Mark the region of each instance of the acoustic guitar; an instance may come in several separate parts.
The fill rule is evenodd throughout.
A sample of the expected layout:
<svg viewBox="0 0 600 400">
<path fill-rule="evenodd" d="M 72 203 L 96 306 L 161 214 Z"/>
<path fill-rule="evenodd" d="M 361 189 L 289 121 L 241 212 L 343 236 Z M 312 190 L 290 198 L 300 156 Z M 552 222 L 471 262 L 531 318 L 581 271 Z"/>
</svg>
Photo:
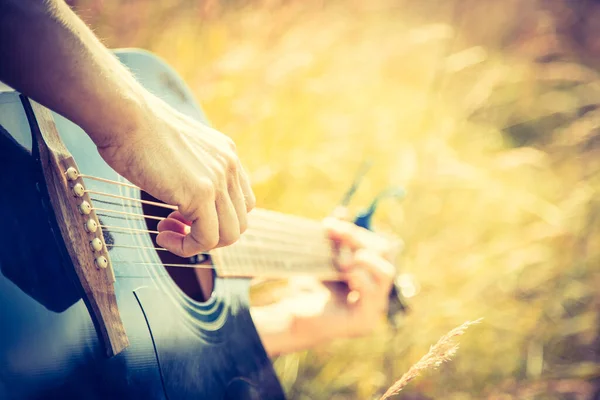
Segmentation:
<svg viewBox="0 0 600 400">
<path fill-rule="evenodd" d="M 0 260 L 0 399 L 284 399 L 284 394 L 249 314 L 249 282 L 252 277 L 273 278 L 307 273 L 329 281 L 338 279 L 330 248 L 319 222 L 259 209 L 249 214 L 250 229 L 236 244 L 188 259 L 178 258 L 155 244 L 156 224 L 174 209 L 158 201 L 118 175 L 100 158 L 92 141 L 78 126 L 14 91 L 6 89 L 0 92 Z M 115 52 L 121 61 L 132 70 L 138 80 L 149 90 L 180 111 L 206 123 L 206 119 L 185 84 L 170 67 L 150 53 L 130 50 Z M 202 288 L 195 278 L 197 270 L 212 279 L 213 290 L 208 299 L 201 299 Z"/>
</svg>

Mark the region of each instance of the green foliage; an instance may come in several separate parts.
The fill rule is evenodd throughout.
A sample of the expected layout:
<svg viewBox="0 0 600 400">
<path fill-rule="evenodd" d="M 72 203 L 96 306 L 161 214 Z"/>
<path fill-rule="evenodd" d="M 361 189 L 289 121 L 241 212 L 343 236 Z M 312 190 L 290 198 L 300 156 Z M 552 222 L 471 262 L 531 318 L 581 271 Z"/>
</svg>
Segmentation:
<svg viewBox="0 0 600 400">
<path fill-rule="evenodd" d="M 406 248 L 398 268 L 414 282 L 411 309 L 396 332 L 389 330 L 364 339 L 337 342 L 327 347 L 278 358 L 274 364 L 289 395 L 296 399 L 369 399 L 381 394 L 449 330 L 467 320 L 485 318 L 463 338 L 456 359 L 416 381 L 403 392 L 408 400 L 410 393 L 436 398 L 544 399 L 591 398 L 591 381 L 600 377 L 598 330 L 600 230 L 599 168 L 600 82 L 597 71 L 578 62 L 586 53 L 575 52 L 570 40 L 554 35 L 569 13 L 552 2 L 522 2 L 422 1 L 258 1 L 254 2 L 130 1 L 126 2 L 81 0 L 76 6 L 111 47 L 142 46 L 161 55 L 185 77 L 217 128 L 233 137 L 253 180 L 259 206 L 316 218 L 327 215 L 340 199 L 362 161 L 371 157 L 376 162 L 353 204 L 365 206 L 376 192 L 390 185 L 405 185 L 409 194 L 403 204 L 386 203 L 378 217 L 378 227 L 404 237 Z M 560 51 L 570 61 L 543 63 L 533 61 Z"/>
</svg>

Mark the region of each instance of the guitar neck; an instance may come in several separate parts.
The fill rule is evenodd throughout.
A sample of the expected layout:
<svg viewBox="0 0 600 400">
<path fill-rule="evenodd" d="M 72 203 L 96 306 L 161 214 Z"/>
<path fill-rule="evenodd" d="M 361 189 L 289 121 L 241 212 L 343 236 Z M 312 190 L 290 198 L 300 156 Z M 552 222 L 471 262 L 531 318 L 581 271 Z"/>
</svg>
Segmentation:
<svg viewBox="0 0 600 400">
<path fill-rule="evenodd" d="M 261 209 L 255 209 L 249 214 L 248 229 L 235 244 L 224 248 L 217 249 L 211 252 L 212 259 L 219 277 L 228 277 L 286 278 L 291 276 L 308 275 L 324 280 L 338 280 L 339 274 L 334 264 L 331 242 L 327 237 L 324 228 L 320 222 L 299 217 Z"/>
</svg>

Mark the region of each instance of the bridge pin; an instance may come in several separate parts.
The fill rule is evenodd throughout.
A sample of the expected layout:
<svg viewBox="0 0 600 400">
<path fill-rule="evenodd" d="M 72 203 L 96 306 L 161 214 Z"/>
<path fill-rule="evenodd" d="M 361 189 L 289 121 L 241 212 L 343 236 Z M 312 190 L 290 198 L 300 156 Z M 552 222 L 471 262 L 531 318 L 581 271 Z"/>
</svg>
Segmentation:
<svg viewBox="0 0 600 400">
<path fill-rule="evenodd" d="M 77 197 L 81 197 L 85 194 L 85 190 L 82 184 L 78 183 L 73 186 L 73 192 Z"/>
<path fill-rule="evenodd" d="M 91 213 L 92 209 L 91 205 L 86 201 L 83 201 L 79 206 L 79 210 L 81 214 L 86 215 L 87 215 Z"/>
<path fill-rule="evenodd" d="M 100 256 L 95 259 L 95 264 L 100 268 L 104 269 L 108 267 L 108 262 L 107 258 L 103 256 Z"/>
<path fill-rule="evenodd" d="M 76 180 L 79 176 L 79 174 L 77 170 L 73 167 L 69 167 L 66 172 L 67 179 L 71 181 L 72 181 Z"/>
<path fill-rule="evenodd" d="M 102 242 L 99 238 L 95 237 L 90 243 L 92 250 L 98 252 L 102 250 L 103 246 Z"/>
<path fill-rule="evenodd" d="M 98 227 L 98 225 L 95 220 L 94 220 L 90 218 L 90 219 L 87 220 L 84 226 L 84 228 L 87 232 L 92 233 L 96 232 Z"/>
</svg>

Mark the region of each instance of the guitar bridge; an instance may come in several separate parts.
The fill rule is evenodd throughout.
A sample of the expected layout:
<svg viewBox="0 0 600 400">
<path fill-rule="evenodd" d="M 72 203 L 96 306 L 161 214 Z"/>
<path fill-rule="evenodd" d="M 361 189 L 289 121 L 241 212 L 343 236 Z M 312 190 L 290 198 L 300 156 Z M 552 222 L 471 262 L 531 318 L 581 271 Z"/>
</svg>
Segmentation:
<svg viewBox="0 0 600 400">
<path fill-rule="evenodd" d="M 91 198 L 86 190 L 75 161 L 60 138 L 50 111 L 32 100 L 22 97 L 23 102 L 39 152 L 40 160 L 49 196 L 63 240 L 73 266 L 83 290 L 83 297 L 106 353 L 110 357 L 122 352 L 129 344 L 118 308 L 114 287 L 115 277 L 100 223 L 92 206 Z"/>
</svg>

